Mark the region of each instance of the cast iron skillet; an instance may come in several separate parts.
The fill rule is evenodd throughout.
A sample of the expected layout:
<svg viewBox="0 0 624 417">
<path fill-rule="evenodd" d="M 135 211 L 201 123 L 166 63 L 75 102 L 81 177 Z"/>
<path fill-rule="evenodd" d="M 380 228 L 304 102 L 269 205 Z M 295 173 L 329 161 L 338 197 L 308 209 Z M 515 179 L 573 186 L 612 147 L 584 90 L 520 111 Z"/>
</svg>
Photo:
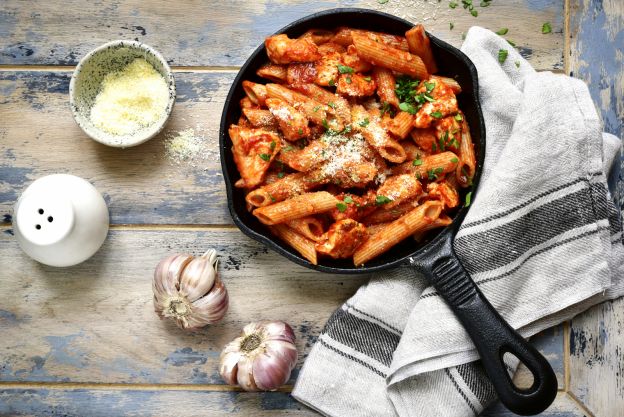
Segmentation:
<svg viewBox="0 0 624 417">
<path fill-rule="evenodd" d="M 408 263 L 425 275 L 450 306 L 471 337 L 479 353 L 484 367 L 504 405 L 516 414 L 531 415 L 540 413 L 550 405 L 556 396 L 557 384 L 554 372 L 543 356 L 510 327 L 489 303 L 464 269 L 453 250 L 452 241 L 468 209 L 464 207 L 456 213 L 452 224 L 441 230 L 433 231 L 428 242 L 418 246 L 411 240 L 405 241 L 363 267 L 354 267 L 351 260 L 320 259 L 318 265 L 313 265 L 284 243 L 272 237 L 266 227 L 247 211 L 243 192 L 232 186 L 239 176 L 231 151 L 232 144 L 228 134 L 229 125 L 236 123 L 240 115 L 239 102 L 245 95 L 241 84 L 243 80 L 266 82 L 255 74 L 257 69 L 268 61 L 264 45 L 260 45 L 243 66 L 234 81 L 226 100 L 220 126 L 220 149 L 222 166 L 228 199 L 228 206 L 234 222 L 244 233 L 298 264 L 323 272 L 354 274 L 376 272 Z M 485 128 L 478 98 L 478 82 L 476 68 L 462 52 L 429 34 L 434 56 L 443 74 L 457 79 L 463 90 L 457 98 L 470 126 L 478 161 L 474 183 L 478 185 L 485 153 Z M 366 9 L 345 8 L 325 11 L 305 17 L 281 29 L 278 33 L 285 33 L 294 38 L 313 28 L 333 29 L 346 25 L 353 27 L 402 35 L 414 24 L 391 15 Z M 503 363 L 503 355 L 508 352 L 519 358 L 533 374 L 534 382 L 529 389 L 518 389 L 512 382 Z"/>
</svg>

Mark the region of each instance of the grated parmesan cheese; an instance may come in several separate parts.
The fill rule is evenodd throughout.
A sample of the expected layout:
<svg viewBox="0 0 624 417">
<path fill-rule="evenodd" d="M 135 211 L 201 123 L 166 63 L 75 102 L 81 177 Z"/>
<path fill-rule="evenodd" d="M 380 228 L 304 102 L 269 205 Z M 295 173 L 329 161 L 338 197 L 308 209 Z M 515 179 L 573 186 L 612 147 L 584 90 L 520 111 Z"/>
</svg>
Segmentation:
<svg viewBox="0 0 624 417">
<path fill-rule="evenodd" d="M 363 161 L 363 153 L 366 152 L 366 142 L 362 135 L 358 133 L 350 137 L 342 135 L 324 135 L 321 140 L 328 145 L 323 156 L 326 157 L 326 161 L 322 168 L 322 173 L 325 178 L 332 177 L 341 171 Z"/>
<path fill-rule="evenodd" d="M 129 135 L 156 122 L 163 117 L 169 98 L 167 83 L 160 73 L 156 71 L 152 65 L 142 58 L 138 58 L 121 70 L 107 74 L 104 78 L 90 113 L 90 117 L 93 124 L 104 131 L 117 135 Z"/>
</svg>

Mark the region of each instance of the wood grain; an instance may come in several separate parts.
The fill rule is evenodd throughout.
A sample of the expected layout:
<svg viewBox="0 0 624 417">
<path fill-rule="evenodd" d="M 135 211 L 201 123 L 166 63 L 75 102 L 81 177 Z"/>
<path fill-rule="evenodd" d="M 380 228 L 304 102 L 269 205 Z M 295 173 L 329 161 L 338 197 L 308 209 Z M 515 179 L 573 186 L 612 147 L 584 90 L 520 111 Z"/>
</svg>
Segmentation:
<svg viewBox="0 0 624 417">
<path fill-rule="evenodd" d="M 230 415 L 250 417 L 288 416 L 303 417 L 318 416 L 318 414 L 297 402 L 288 393 L 280 392 L 254 393 L 234 392 L 171 391 L 163 390 L 111 390 L 83 389 L 61 390 L 41 388 L 33 389 L 0 389 L 0 416 L 49 416 L 82 417 L 88 416 L 167 417 L 175 416 L 196 417 L 220 417 L 224 415 Z"/>
<path fill-rule="evenodd" d="M 231 224 L 231 218 L 226 208 L 226 199 L 218 152 L 218 135 L 222 106 L 235 73 L 227 71 L 204 73 L 176 73 L 177 94 L 176 105 L 169 123 L 161 134 L 141 146 L 125 149 L 107 147 L 88 138 L 73 120 L 68 103 L 70 72 L 0 72 L 0 206 L 0 214 L 10 215 L 15 202 L 25 187 L 38 177 L 54 173 L 69 173 L 83 177 L 93 183 L 104 196 L 108 204 L 112 224 Z M 167 141 L 189 127 L 195 132 L 198 142 L 185 147 L 191 158 L 183 159 L 171 151 Z"/>
<path fill-rule="evenodd" d="M 565 393 L 563 392 L 559 392 L 553 404 L 545 411 L 537 415 L 537 417 L 589 417 L 580 410 L 576 402 Z M 518 415 L 508 410 L 499 402 L 497 402 L 484 411 L 480 416 L 483 417 L 515 417 Z"/>
<path fill-rule="evenodd" d="M 298 266 L 245 237 L 236 229 L 214 229 L 206 231 L 112 231 L 103 247 L 93 258 L 81 265 L 62 269 L 43 266 L 25 257 L 9 233 L 0 233 L 0 260 L 13 259 L 8 265 L 3 262 L 0 297 L 0 381 L 13 381 L 196 384 L 222 384 L 218 369 L 218 357 L 223 346 L 237 336 L 246 323 L 264 319 L 280 319 L 289 322 L 295 330 L 301 364 L 329 315 L 365 281 L 367 277 L 341 276 L 317 273 Z M 208 247 L 215 247 L 221 256 L 220 272 L 230 295 L 230 308 L 223 322 L 194 333 L 183 332 L 169 322 L 159 320 L 153 310 L 151 284 L 153 270 L 160 259 L 173 252 L 203 253 Z"/>
<path fill-rule="evenodd" d="M 596 416 L 608 416 L 624 410 L 624 353 L 622 349 L 624 345 L 624 330 L 622 326 L 624 319 L 624 300 L 621 299 L 615 302 L 607 302 L 594 307 L 571 321 L 570 338 L 570 392 L 574 395 Z"/>
<path fill-rule="evenodd" d="M 448 2 L 393 0 L 381 5 L 377 0 L 354 0 L 309 2 L 302 0 L 266 0 L 256 1 L 232 0 L 225 2 L 185 2 L 182 8 L 178 3 L 165 0 L 152 0 L 147 4 L 140 0 L 96 2 L 87 7 L 79 0 L 66 0 L 60 8 L 56 2 L 42 2 L 10 0 L 3 2 L 0 19 L 0 65 L 75 65 L 82 56 L 100 44 L 115 39 L 136 39 L 156 47 L 173 65 L 194 66 L 240 66 L 265 37 L 297 19 L 318 11 L 339 7 L 362 7 L 380 10 L 403 17 L 410 21 L 424 23 L 432 32 L 456 45 L 461 44 L 461 34 L 474 24 L 495 30 L 505 27 L 510 29 L 509 37 L 519 45 L 522 52 L 537 69 L 563 68 L 563 0 L 508 0 L 504 2 L 494 2 L 487 8 L 476 7 L 480 15 L 476 18 L 461 7 L 449 9 Z M 539 30 L 544 21 L 552 22 L 555 35 L 543 36 Z M 448 22 L 453 22 L 455 26 L 451 31 Z"/>
</svg>

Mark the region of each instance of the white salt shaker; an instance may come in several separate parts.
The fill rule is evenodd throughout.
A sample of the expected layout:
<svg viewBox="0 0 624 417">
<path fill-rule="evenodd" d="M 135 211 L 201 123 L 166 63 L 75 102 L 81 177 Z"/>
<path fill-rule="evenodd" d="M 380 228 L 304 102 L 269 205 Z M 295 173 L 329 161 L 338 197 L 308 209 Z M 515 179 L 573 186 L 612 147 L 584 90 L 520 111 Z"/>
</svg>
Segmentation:
<svg viewBox="0 0 624 417">
<path fill-rule="evenodd" d="M 13 216 L 15 236 L 20 246 L 26 254 L 39 262 L 52 266 L 63 267 L 78 264 L 91 257 L 100 247 L 107 236 L 109 225 L 109 212 L 104 199 L 94 186 L 82 178 L 65 174 L 54 174 L 38 179 L 28 186 L 16 203 Z"/>
</svg>

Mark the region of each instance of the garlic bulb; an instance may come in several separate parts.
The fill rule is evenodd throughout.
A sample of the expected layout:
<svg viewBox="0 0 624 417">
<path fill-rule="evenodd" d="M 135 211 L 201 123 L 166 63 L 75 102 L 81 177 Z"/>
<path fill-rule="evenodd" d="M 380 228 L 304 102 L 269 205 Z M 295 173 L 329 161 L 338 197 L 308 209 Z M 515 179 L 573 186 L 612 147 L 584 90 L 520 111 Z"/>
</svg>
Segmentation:
<svg viewBox="0 0 624 417">
<path fill-rule="evenodd" d="M 226 288 L 217 273 L 218 260 L 215 249 L 211 249 L 200 257 L 184 254 L 176 254 L 163 259 L 156 268 L 153 281 L 154 303 L 155 311 L 162 318 L 172 318 L 180 328 L 194 330 L 219 321 L 225 314 L 228 308 L 228 296 Z"/>
<path fill-rule="evenodd" d="M 240 385 L 245 391 L 254 391 L 263 390 L 268 391 L 275 390 L 288 381 L 292 370 L 296 364 L 297 356 L 294 332 L 288 324 L 280 321 L 267 321 L 249 324 L 245 326 L 241 335 L 233 341 L 226 345 L 220 356 L 220 373 L 225 382 L 231 385 Z"/>
</svg>

